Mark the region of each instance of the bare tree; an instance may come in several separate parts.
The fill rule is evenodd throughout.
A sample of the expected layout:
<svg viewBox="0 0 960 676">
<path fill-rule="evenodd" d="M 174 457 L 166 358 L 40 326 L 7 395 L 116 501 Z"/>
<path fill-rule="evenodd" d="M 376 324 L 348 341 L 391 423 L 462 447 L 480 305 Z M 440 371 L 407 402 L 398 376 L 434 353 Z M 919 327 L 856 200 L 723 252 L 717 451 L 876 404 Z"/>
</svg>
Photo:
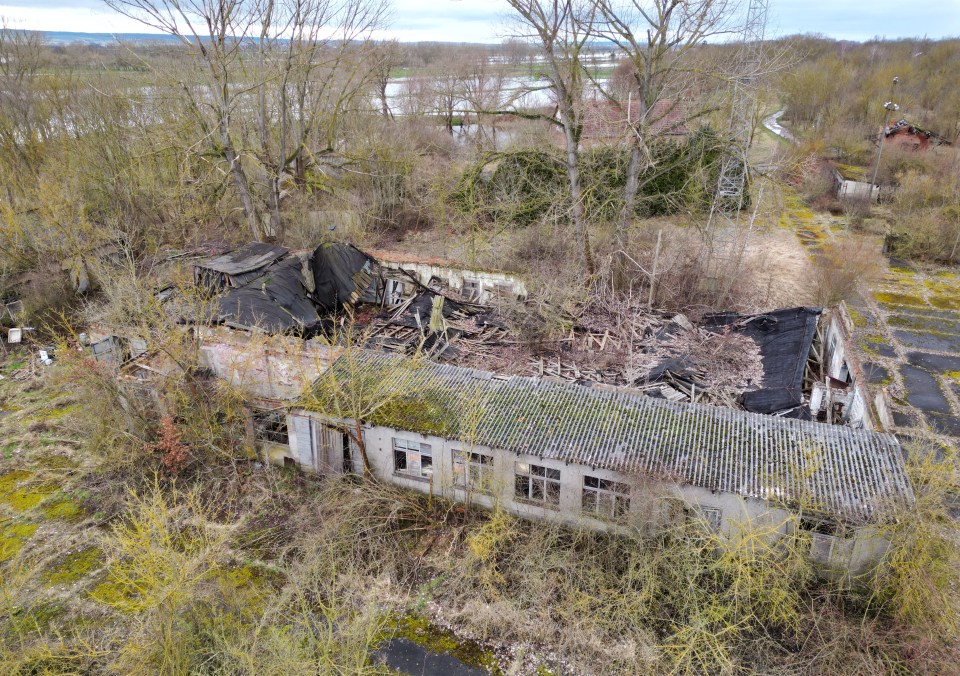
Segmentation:
<svg viewBox="0 0 960 676">
<path fill-rule="evenodd" d="M 371 52 L 374 89 L 381 106 L 381 113 L 384 119 L 393 119 L 393 114 L 389 106 L 387 93 L 391 72 L 402 63 L 402 51 L 399 43 L 395 40 L 379 43 Z"/>
<path fill-rule="evenodd" d="M 364 38 L 382 21 L 385 5 L 382 0 L 105 0 L 109 7 L 152 27 L 174 36 L 199 60 L 201 75 L 196 82 L 178 73 L 177 81 L 203 133 L 203 143 L 226 164 L 255 240 L 279 234 L 281 184 L 290 172 L 303 181 L 308 138 L 323 135 L 321 150 L 336 145 L 329 138 L 346 104 L 364 85 L 360 60 L 347 60 L 357 49 L 355 42 Z M 261 182 L 265 195 L 259 197 L 250 176 Z"/>
<path fill-rule="evenodd" d="M 612 78 L 611 86 L 601 88 L 615 105 L 628 108 L 622 112 L 630 130 L 631 153 L 627 171 L 623 211 L 616 232 L 621 249 L 627 244 L 630 219 L 635 209 L 642 171 L 651 167 L 654 159 L 648 145 L 655 134 L 651 129 L 657 125 L 663 130 L 665 117 L 682 125 L 703 112 L 703 107 L 689 102 L 697 99 L 696 87 L 701 80 L 698 64 L 691 63 L 691 52 L 707 40 L 729 32 L 736 4 L 728 0 L 596 0 L 598 16 L 593 29 L 627 55 L 629 65 L 623 78 Z"/>
<path fill-rule="evenodd" d="M 462 98 L 467 107 L 476 113 L 476 143 L 480 149 L 489 148 L 495 150 L 497 146 L 497 138 L 496 115 L 487 115 L 482 111 L 498 110 L 504 102 L 504 91 L 507 81 L 507 72 L 502 63 L 495 63 L 483 52 L 470 55 L 464 66 L 461 79 Z"/>
<path fill-rule="evenodd" d="M 596 10 L 595 5 L 579 0 L 507 0 L 517 16 L 520 37 L 536 45 L 542 56 L 548 82 L 556 103 L 558 122 L 564 134 L 566 170 L 571 194 L 571 219 L 580 244 L 587 273 L 592 276 L 595 268 L 584 208 L 580 171 L 580 144 L 583 126 L 583 90 L 585 77 L 582 58 L 591 35 L 591 29 Z"/>
</svg>

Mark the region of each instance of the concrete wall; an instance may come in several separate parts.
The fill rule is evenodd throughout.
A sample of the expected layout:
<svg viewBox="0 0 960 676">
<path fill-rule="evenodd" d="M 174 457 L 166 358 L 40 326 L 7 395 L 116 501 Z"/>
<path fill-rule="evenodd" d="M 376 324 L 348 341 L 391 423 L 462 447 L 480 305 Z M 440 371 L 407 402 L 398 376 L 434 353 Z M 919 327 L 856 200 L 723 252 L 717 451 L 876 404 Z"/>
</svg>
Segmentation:
<svg viewBox="0 0 960 676">
<path fill-rule="evenodd" d="M 474 299 L 485 304 L 495 298 L 498 287 L 509 288 L 514 296 L 521 298 L 526 298 L 527 291 L 522 280 L 506 273 L 460 269 L 419 262 L 411 262 L 380 260 L 380 265 L 385 268 L 403 270 L 415 277 L 419 282 L 426 287 L 433 278 L 441 279 L 452 288 L 462 291 L 466 280 L 478 283 L 480 288 L 480 295 Z"/>
<path fill-rule="evenodd" d="M 839 176 L 838 181 L 837 197 L 841 199 L 866 200 L 873 202 L 879 202 L 880 191 L 879 187 L 867 182 L 851 180 L 846 180 Z"/>
<path fill-rule="evenodd" d="M 651 533 L 675 519 L 704 514 L 703 510 L 719 510 L 719 531 L 729 539 L 737 538 L 743 526 L 769 532 L 771 538 L 784 533 L 791 516 L 788 512 L 765 501 L 674 482 L 630 475 L 450 440 L 378 426 L 364 428 L 364 440 L 372 472 L 380 480 L 412 490 L 435 495 L 488 508 L 498 505 L 517 516 L 600 530 L 623 530 L 629 528 Z M 306 471 L 337 472 L 342 445 L 325 451 L 324 437 L 329 434 L 329 423 L 315 413 L 294 409 L 288 416 L 290 439 L 289 455 Z M 886 546 L 870 529 L 861 529 L 848 538 L 821 539 L 819 549 L 813 549 L 814 561 L 826 575 L 834 576 L 869 570 Z M 630 511 L 619 520 L 598 518 L 582 508 L 584 480 L 588 476 L 627 484 L 630 488 Z M 515 496 L 515 469 L 518 462 L 538 465 L 561 472 L 559 504 L 552 506 L 527 502 Z M 488 454 L 493 459 L 489 490 L 466 489 L 455 484 L 454 450 Z M 433 461 L 431 478 L 413 477 L 394 470 L 394 438 L 429 444 Z M 355 447 L 351 454 L 355 473 L 364 471 L 359 453 Z"/>
<path fill-rule="evenodd" d="M 200 340 L 199 356 L 201 364 L 232 385 L 245 390 L 256 397 L 277 400 L 289 400 L 299 397 L 335 359 L 339 352 L 316 341 L 290 336 L 273 336 L 218 327 L 199 327 L 198 331 Z"/>
<path fill-rule="evenodd" d="M 865 375 L 853 344 L 853 323 L 845 305 L 841 303 L 838 307 L 832 308 L 827 316 L 823 339 L 824 343 L 824 365 L 827 376 L 849 384 L 846 391 L 837 390 L 832 394 L 838 399 L 842 397 L 845 402 L 841 421 L 851 426 L 871 430 L 886 430 L 885 420 L 878 415 L 876 406 L 871 406 L 871 395 L 868 380 Z M 827 396 L 823 391 L 825 384 L 820 384 L 820 393 L 816 387 L 810 401 L 814 406 L 818 396 Z M 882 401 L 879 410 L 887 411 Z"/>
</svg>

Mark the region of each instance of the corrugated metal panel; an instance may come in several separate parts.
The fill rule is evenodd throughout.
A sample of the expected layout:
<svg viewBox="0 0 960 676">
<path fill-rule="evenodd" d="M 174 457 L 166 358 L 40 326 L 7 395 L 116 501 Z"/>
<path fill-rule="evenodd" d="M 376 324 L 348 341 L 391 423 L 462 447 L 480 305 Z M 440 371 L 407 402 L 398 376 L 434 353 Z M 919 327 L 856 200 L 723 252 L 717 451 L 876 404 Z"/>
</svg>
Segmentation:
<svg viewBox="0 0 960 676">
<path fill-rule="evenodd" d="M 340 378 L 348 379 L 351 373 L 379 383 L 378 396 L 415 398 L 427 392 L 447 410 L 442 430 L 432 428 L 437 421 L 391 420 L 387 406 L 366 422 L 402 428 L 578 464 L 620 471 L 668 476 L 709 489 L 758 498 L 811 503 L 823 511 L 848 518 L 864 520 L 877 517 L 891 503 L 909 503 L 913 498 L 896 439 L 890 435 L 696 404 L 683 404 L 654 399 L 630 391 L 588 387 L 527 377 L 495 377 L 489 373 L 430 362 L 411 365 L 401 357 L 366 351 L 335 363 Z M 306 401 L 304 406 L 322 409 L 322 403 Z"/>
</svg>

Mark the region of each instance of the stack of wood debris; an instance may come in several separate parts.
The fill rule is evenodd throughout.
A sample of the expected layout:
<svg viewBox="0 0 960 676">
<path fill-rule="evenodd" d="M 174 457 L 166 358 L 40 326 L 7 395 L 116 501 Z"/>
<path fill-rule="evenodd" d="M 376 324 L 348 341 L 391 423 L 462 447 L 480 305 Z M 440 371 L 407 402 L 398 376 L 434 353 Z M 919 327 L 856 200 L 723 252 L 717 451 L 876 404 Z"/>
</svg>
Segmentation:
<svg viewBox="0 0 960 676">
<path fill-rule="evenodd" d="M 738 398 L 742 392 L 760 387 L 764 378 L 759 346 L 747 337 L 735 333 L 710 331 L 696 326 L 681 314 L 670 318 L 650 313 L 642 313 L 619 335 L 607 331 L 603 334 L 574 331 L 567 342 L 570 349 L 530 360 L 526 375 L 546 376 L 573 382 L 600 383 L 635 388 L 649 395 L 673 401 L 699 402 L 740 409 Z"/>
</svg>

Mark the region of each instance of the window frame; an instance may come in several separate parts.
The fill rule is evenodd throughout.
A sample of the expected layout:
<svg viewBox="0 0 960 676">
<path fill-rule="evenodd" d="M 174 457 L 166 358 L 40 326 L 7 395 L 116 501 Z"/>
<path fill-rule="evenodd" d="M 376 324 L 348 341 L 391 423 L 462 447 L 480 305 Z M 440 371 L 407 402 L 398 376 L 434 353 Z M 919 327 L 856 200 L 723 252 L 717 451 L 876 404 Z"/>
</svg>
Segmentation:
<svg viewBox="0 0 960 676">
<path fill-rule="evenodd" d="M 434 468 L 433 446 L 429 443 L 401 437 L 392 437 L 393 467 L 393 472 L 395 476 L 403 477 L 421 481 L 432 481 Z M 420 469 L 416 472 L 411 469 L 412 462 L 411 453 L 420 456 L 416 459 Z M 430 461 L 425 465 L 423 461 L 426 457 Z M 424 471 L 425 467 L 429 467 L 429 471 Z M 401 467 L 401 456 L 403 467 Z"/>
<path fill-rule="evenodd" d="M 462 296 L 467 299 L 473 301 L 479 301 L 483 292 L 483 282 L 479 279 L 464 277 L 461 292 Z M 473 293 L 468 292 L 468 287 L 473 290 Z"/>
<path fill-rule="evenodd" d="M 255 441 L 259 443 L 268 443 L 278 445 L 289 446 L 289 427 L 285 413 L 258 410 L 253 412 L 253 429 Z"/>
<path fill-rule="evenodd" d="M 562 476 L 560 470 L 541 465 L 515 461 L 514 466 L 514 498 L 523 503 L 536 505 L 552 509 L 559 509 L 562 486 Z"/>
<path fill-rule="evenodd" d="M 451 454 L 454 486 L 459 489 L 475 491 L 485 493 L 492 493 L 492 485 L 494 473 L 494 456 L 490 453 L 472 450 L 453 448 Z"/>
<path fill-rule="evenodd" d="M 706 506 L 698 505 L 697 510 L 698 517 L 707 525 L 708 530 L 712 533 L 721 533 L 723 522 L 723 510 L 719 508 Z"/>
<path fill-rule="evenodd" d="M 591 475 L 584 475 L 582 484 L 581 501 L 581 510 L 586 514 L 594 517 L 606 519 L 621 519 L 629 513 L 631 505 L 631 488 L 628 484 Z M 587 485 L 592 482 L 596 485 Z"/>
</svg>

